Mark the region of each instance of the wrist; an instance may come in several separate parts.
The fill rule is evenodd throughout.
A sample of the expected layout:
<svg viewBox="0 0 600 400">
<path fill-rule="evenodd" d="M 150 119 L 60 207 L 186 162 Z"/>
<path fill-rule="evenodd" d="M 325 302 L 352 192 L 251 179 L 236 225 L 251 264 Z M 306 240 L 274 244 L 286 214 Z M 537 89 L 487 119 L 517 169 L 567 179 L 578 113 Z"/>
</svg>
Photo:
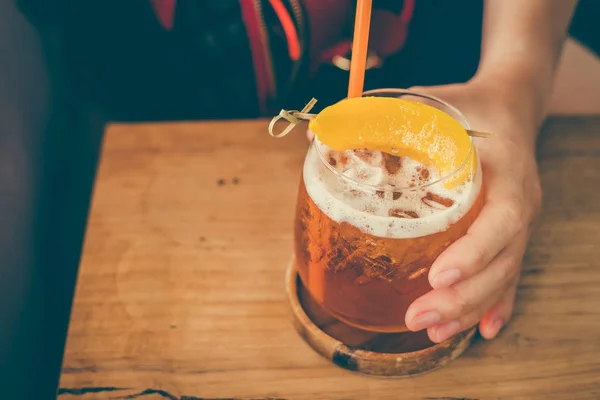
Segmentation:
<svg viewBox="0 0 600 400">
<path fill-rule="evenodd" d="M 476 97 L 481 103 L 480 112 L 486 114 L 485 118 L 491 127 L 498 130 L 499 139 L 518 145 L 521 149 L 534 152 L 537 138 L 540 128 L 545 118 L 545 114 L 542 110 L 543 105 L 539 99 L 540 91 L 536 89 L 532 81 L 524 78 L 517 79 L 514 75 L 506 77 L 501 74 L 497 75 L 478 75 L 467 83 L 471 93 L 476 93 Z"/>
<path fill-rule="evenodd" d="M 485 90 L 492 102 L 508 112 L 522 124 L 531 130 L 537 133 L 547 116 L 547 103 L 552 87 L 552 76 L 548 76 L 544 71 L 535 71 L 523 66 L 515 66 L 502 70 L 487 70 L 479 71 L 469 82 L 482 90 Z"/>
<path fill-rule="evenodd" d="M 469 83 L 475 86 L 484 93 L 499 114 L 499 118 L 510 120 L 519 125 L 519 131 L 526 135 L 534 144 L 538 133 L 547 116 L 547 103 L 551 90 L 551 84 L 546 83 L 551 79 L 543 78 L 531 71 L 521 68 L 515 68 L 500 71 L 477 73 Z"/>
</svg>

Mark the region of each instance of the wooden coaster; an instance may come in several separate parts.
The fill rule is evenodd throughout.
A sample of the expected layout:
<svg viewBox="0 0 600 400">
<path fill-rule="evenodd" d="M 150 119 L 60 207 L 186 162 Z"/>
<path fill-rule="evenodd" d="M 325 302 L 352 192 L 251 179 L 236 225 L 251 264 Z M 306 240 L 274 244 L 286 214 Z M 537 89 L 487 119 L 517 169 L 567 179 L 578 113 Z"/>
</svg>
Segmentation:
<svg viewBox="0 0 600 400">
<path fill-rule="evenodd" d="M 292 262 L 287 271 L 286 286 L 293 316 L 294 327 L 306 342 L 318 353 L 340 367 L 363 374 L 390 377 L 408 377 L 428 372 L 444 366 L 462 354 L 468 347 L 475 332 L 476 327 L 455 336 L 440 344 L 435 344 L 428 339 L 426 332 L 387 333 L 383 334 L 361 330 L 343 323 L 327 313 L 313 300 L 304 287 Z"/>
</svg>

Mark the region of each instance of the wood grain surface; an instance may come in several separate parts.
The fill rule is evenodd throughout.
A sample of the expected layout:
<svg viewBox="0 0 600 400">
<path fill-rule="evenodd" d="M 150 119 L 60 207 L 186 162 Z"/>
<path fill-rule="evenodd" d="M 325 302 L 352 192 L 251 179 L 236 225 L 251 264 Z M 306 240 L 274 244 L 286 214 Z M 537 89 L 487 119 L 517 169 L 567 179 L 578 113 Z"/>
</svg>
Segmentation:
<svg viewBox="0 0 600 400">
<path fill-rule="evenodd" d="M 279 141 L 268 136 L 265 121 L 218 122 L 112 126 L 108 129 L 90 219 L 61 380 L 60 399 L 191 399 L 196 398 L 289 399 L 600 399 L 600 119 L 559 119 L 550 121 L 539 141 L 540 171 L 545 192 L 544 208 L 527 254 L 514 319 L 494 342 L 476 341 L 460 358 L 441 370 L 423 376 L 399 380 L 359 376 L 337 367 L 317 354 L 293 331 L 283 282 L 291 251 L 293 210 L 301 165 L 307 145 L 301 129 Z"/>
</svg>

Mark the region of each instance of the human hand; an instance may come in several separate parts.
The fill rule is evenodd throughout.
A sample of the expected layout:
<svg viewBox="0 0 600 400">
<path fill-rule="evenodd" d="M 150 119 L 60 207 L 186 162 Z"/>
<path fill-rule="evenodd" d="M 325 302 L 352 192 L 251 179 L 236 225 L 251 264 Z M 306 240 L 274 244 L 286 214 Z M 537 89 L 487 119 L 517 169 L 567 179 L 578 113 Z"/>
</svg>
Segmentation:
<svg viewBox="0 0 600 400">
<path fill-rule="evenodd" d="M 413 89 L 442 99 L 457 107 L 464 114 L 474 130 L 493 132 L 497 136 L 490 139 L 478 139 L 476 143 L 481 161 L 483 175 L 485 204 L 480 214 L 465 236 L 453 244 L 441 254 L 431 267 L 428 277 L 433 290 L 414 301 L 407 311 L 405 322 L 408 328 L 414 331 L 427 329 L 431 341 L 441 342 L 460 332 L 478 324 L 481 335 L 488 340 L 494 338 L 511 317 L 523 257 L 531 231 L 531 226 L 538 213 L 541 203 L 541 193 L 535 156 L 536 123 L 515 107 L 513 99 L 502 99 L 494 90 L 493 85 L 482 83 L 467 83 L 452 85 Z"/>
</svg>

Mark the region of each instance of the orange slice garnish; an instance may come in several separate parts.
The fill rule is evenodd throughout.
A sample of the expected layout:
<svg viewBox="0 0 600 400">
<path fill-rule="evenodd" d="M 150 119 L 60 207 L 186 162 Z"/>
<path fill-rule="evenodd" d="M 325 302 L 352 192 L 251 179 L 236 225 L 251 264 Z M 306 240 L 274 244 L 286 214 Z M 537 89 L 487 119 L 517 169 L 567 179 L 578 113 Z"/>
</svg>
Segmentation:
<svg viewBox="0 0 600 400">
<path fill-rule="evenodd" d="M 445 181 L 447 186 L 454 186 L 465 181 L 471 177 L 476 163 L 475 151 L 471 152 L 471 140 L 463 126 L 448 114 L 432 106 L 409 100 L 387 97 L 360 97 L 343 100 L 322 110 L 309 124 L 309 128 L 323 144 L 336 151 L 342 151 L 363 148 L 383 152 L 397 156 L 409 157 L 429 167 L 437 168 L 441 177 L 452 175 Z"/>
</svg>

